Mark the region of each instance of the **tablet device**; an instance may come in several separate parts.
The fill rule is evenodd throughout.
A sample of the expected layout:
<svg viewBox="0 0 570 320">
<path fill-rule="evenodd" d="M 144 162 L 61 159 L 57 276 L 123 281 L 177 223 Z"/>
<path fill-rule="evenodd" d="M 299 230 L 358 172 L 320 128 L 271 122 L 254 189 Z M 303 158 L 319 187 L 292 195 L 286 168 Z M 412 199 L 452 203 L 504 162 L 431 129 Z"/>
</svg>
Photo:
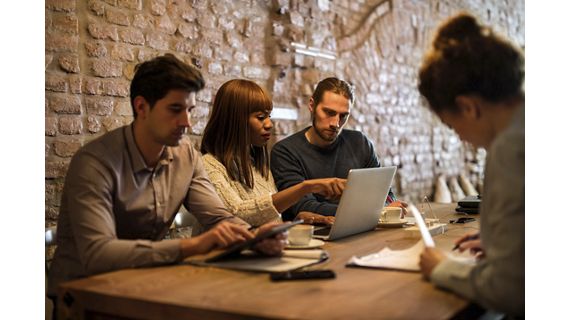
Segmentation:
<svg viewBox="0 0 570 320">
<path fill-rule="evenodd" d="M 234 257 L 239 256 L 242 250 L 248 249 L 252 247 L 259 242 L 267 238 L 269 238 L 287 230 L 296 225 L 303 223 L 303 220 L 296 220 L 291 222 L 286 222 L 282 224 L 276 226 L 270 230 L 261 234 L 258 234 L 253 238 L 244 242 L 233 245 L 221 253 L 209 258 L 204 261 L 206 262 L 215 262 Z"/>
</svg>

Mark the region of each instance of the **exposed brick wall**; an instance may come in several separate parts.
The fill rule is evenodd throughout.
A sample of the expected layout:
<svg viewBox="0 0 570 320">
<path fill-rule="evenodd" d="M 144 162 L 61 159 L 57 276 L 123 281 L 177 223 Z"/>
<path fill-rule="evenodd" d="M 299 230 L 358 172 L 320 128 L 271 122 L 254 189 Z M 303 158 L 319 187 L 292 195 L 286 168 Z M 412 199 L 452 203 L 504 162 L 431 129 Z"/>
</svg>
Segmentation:
<svg viewBox="0 0 570 320">
<path fill-rule="evenodd" d="M 326 76 L 337 75 L 356 85 L 357 101 L 348 126 L 364 131 L 373 141 L 385 164 L 400 166 L 395 187 L 400 195 L 413 201 L 432 193 L 433 183 L 439 174 L 456 175 L 465 170 L 469 172 L 473 182 L 477 182 L 484 163 L 484 154 L 461 143 L 453 132 L 446 128 L 423 107 L 416 90 L 417 68 L 434 29 L 441 20 L 460 9 L 466 9 L 493 24 L 519 43 L 524 45 L 524 1 L 459 1 L 411 0 L 395 1 L 388 12 L 372 20 L 366 19 L 381 1 L 320 1 L 278 0 L 271 1 L 157 0 L 46 0 L 45 91 L 46 226 L 55 224 L 65 174 L 71 157 L 76 150 L 95 137 L 132 121 L 132 111 L 128 100 L 129 86 L 136 64 L 167 52 L 175 53 L 180 58 L 201 68 L 207 80 L 206 88 L 198 94 L 198 106 L 193 112 L 192 140 L 198 143 L 207 119 L 213 96 L 222 83 L 233 78 L 249 78 L 268 88 L 277 107 L 299 109 L 299 119 L 295 121 L 275 120 L 277 140 L 307 125 L 310 117 L 307 110 L 308 98 L 316 82 Z M 332 60 L 293 53 L 291 41 L 336 53 L 337 59 Z"/>
</svg>

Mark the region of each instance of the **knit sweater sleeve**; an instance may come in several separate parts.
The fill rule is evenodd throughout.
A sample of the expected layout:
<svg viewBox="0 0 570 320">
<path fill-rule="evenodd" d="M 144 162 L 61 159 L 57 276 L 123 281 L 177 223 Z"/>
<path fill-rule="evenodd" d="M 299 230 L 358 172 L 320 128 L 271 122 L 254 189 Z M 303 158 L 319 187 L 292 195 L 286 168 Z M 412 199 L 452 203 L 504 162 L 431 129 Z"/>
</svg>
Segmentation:
<svg viewBox="0 0 570 320">
<path fill-rule="evenodd" d="M 281 216 L 273 204 L 272 196 L 270 192 L 254 195 L 249 188 L 230 178 L 225 167 L 216 159 L 207 153 L 203 158 L 206 171 L 218 194 L 231 213 L 253 226 L 259 226 L 265 223 L 273 221 L 279 221 Z M 259 184 L 270 183 L 261 179 L 257 179 L 255 187 L 260 188 Z M 273 179 L 269 182 L 273 183 Z"/>
</svg>

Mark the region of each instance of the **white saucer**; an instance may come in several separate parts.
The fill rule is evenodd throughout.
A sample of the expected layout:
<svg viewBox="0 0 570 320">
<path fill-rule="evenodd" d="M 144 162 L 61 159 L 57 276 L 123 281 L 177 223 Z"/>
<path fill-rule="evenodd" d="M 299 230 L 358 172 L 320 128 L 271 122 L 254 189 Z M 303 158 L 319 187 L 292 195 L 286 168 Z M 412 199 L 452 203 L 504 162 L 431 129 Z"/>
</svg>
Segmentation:
<svg viewBox="0 0 570 320">
<path fill-rule="evenodd" d="M 400 219 L 400 221 L 388 222 L 384 222 L 380 220 L 379 219 L 378 226 L 378 227 L 385 228 L 395 228 L 402 227 L 407 224 L 407 220 L 405 219 Z"/>
<path fill-rule="evenodd" d="M 324 241 L 317 239 L 311 239 L 311 241 L 306 245 L 295 245 L 289 244 L 285 247 L 288 249 L 308 249 L 317 248 L 323 245 L 324 245 Z"/>
</svg>

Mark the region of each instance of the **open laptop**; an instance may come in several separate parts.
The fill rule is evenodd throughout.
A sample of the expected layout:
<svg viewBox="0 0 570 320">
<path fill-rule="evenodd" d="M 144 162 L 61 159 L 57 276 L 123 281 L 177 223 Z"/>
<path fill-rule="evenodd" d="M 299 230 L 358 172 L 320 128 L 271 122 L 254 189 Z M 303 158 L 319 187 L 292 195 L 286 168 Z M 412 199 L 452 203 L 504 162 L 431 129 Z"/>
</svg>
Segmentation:
<svg viewBox="0 0 570 320">
<path fill-rule="evenodd" d="M 336 213 L 335 224 L 331 227 L 317 228 L 314 233 L 313 237 L 326 240 L 333 240 L 375 229 L 378 224 L 379 218 L 389 191 L 394 176 L 396 171 L 396 167 L 383 167 L 379 168 L 353 169 L 348 173 L 347 183 L 340 200 Z"/>
</svg>

